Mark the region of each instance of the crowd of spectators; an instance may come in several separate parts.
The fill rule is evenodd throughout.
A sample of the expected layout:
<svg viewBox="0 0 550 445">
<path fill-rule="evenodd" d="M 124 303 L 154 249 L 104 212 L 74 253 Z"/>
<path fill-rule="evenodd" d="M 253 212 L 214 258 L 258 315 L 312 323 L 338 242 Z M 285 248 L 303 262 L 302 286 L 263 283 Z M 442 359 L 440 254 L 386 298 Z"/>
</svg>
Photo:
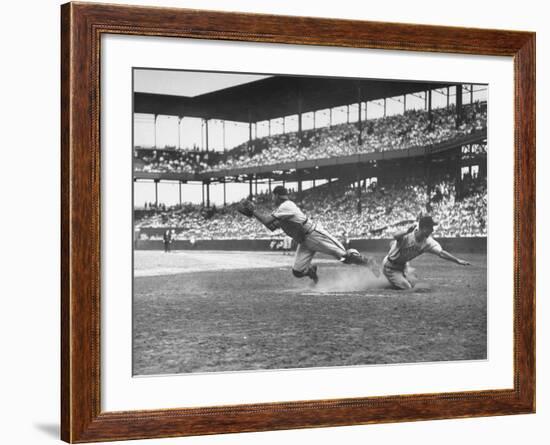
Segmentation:
<svg viewBox="0 0 550 445">
<path fill-rule="evenodd" d="M 310 218 L 335 235 L 345 232 L 352 238 L 389 238 L 393 232 L 413 223 L 422 214 L 430 213 L 439 224 L 435 228 L 435 237 L 459 237 L 486 236 L 487 202 L 486 178 L 470 179 L 467 190 L 462 190 L 460 199 L 456 198 L 455 183 L 448 178 L 442 178 L 439 182 L 428 187 L 422 180 L 406 180 L 389 185 L 379 186 L 375 183 L 361 193 L 359 200 L 357 190 L 350 185 L 335 182 L 304 191 L 299 205 Z M 178 239 L 269 239 L 273 234 L 256 220 L 244 218 L 235 209 L 236 204 L 220 208 L 203 209 L 199 206 L 189 204 L 182 207 L 174 208 L 146 216 L 136 222 L 136 228 L 173 227 L 182 229 Z M 269 196 L 261 195 L 256 198 L 256 206 L 269 213 L 272 208 Z"/>
<path fill-rule="evenodd" d="M 456 121 L 456 110 L 454 106 L 433 110 L 431 120 L 428 112 L 424 110 L 409 110 L 402 114 L 369 120 L 362 123 L 361 138 L 361 145 L 359 145 L 359 128 L 357 123 L 346 123 L 302 132 L 302 144 L 296 132 L 266 137 L 255 140 L 251 151 L 246 151 L 247 145 L 243 144 L 232 151 L 232 156 L 221 162 L 208 168 L 209 171 L 237 168 L 261 166 L 310 159 L 318 159 L 379 151 L 404 149 L 435 144 L 474 132 L 486 128 L 486 102 L 476 102 L 463 108 L 462 123 L 457 128 Z"/>
<path fill-rule="evenodd" d="M 191 150 L 170 150 L 144 149 L 134 150 L 134 167 L 135 171 L 156 172 L 197 173 L 203 171 L 217 171 L 225 169 L 262 166 L 309 159 L 318 159 L 379 151 L 404 149 L 438 143 L 468 134 L 486 127 L 486 102 L 477 102 L 463 106 L 462 122 L 457 128 L 456 121 L 456 110 L 454 106 L 433 110 L 431 118 L 427 110 L 409 110 L 402 114 L 379 118 L 362 122 L 361 145 L 359 145 L 359 128 L 357 123 L 346 123 L 303 131 L 301 144 L 297 132 L 286 133 L 255 139 L 250 144 L 246 142 L 221 155 L 209 159 Z"/>
<path fill-rule="evenodd" d="M 134 149 L 134 171 L 155 172 L 195 173 L 209 168 L 204 156 L 191 151 L 175 149 Z"/>
</svg>

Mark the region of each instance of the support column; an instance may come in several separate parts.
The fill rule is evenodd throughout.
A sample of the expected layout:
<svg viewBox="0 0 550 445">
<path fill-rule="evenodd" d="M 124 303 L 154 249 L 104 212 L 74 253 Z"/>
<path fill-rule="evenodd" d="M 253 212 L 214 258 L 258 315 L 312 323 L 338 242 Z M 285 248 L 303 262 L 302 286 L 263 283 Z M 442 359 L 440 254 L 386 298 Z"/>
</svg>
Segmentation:
<svg viewBox="0 0 550 445">
<path fill-rule="evenodd" d="M 332 108 L 329 108 L 329 128 L 332 127 Z"/>
<path fill-rule="evenodd" d="M 226 133 L 225 124 L 225 120 L 223 120 L 222 123 L 222 141 L 224 153 L 226 150 Z"/>
<path fill-rule="evenodd" d="M 182 182 L 180 179 L 179 184 L 179 205 L 181 208 L 182 204 Z"/>
<path fill-rule="evenodd" d="M 403 113 L 407 112 L 406 111 L 406 99 L 407 95 L 405 94 L 404 93 L 404 97 L 403 104 L 404 104 Z"/>
<path fill-rule="evenodd" d="M 210 181 L 207 181 L 206 184 L 206 204 L 207 208 L 210 208 Z"/>
<path fill-rule="evenodd" d="M 302 100 L 301 93 L 299 90 L 298 97 L 298 132 L 299 148 L 301 149 L 303 144 L 302 143 Z"/>
<path fill-rule="evenodd" d="M 204 130 L 203 132 L 204 126 L 204 120 L 201 120 L 201 142 L 200 151 L 203 151 L 204 149 Z"/>
<path fill-rule="evenodd" d="M 250 152 L 252 148 L 252 123 L 249 117 L 249 134 L 248 147 L 248 151 Z"/>
<path fill-rule="evenodd" d="M 347 122 L 349 125 L 350 118 L 349 103 L 347 106 L 346 104 L 347 110 Z"/>
<path fill-rule="evenodd" d="M 205 134 L 206 150 L 208 153 L 209 149 L 209 126 L 208 124 L 209 120 L 207 119 L 205 119 Z"/>
<path fill-rule="evenodd" d="M 358 146 L 361 147 L 362 145 L 362 117 L 361 96 L 361 86 L 359 82 L 358 84 L 357 91 L 358 95 L 357 100 L 358 100 L 357 105 L 358 103 Z"/>
<path fill-rule="evenodd" d="M 428 91 L 425 91 L 425 101 L 424 99 L 425 105 L 424 107 L 425 109 L 426 112 L 428 108 Z"/>
<path fill-rule="evenodd" d="M 271 119 L 268 119 L 268 136 L 271 136 Z"/>
<path fill-rule="evenodd" d="M 431 181 L 430 169 L 431 161 L 430 163 L 430 158 L 426 155 L 424 155 L 424 174 L 426 181 L 427 205 L 427 206 L 426 210 L 431 213 L 432 211 L 431 203 L 431 199 L 433 191 L 433 185 Z"/>
<path fill-rule="evenodd" d="M 226 179 L 224 176 L 223 181 L 223 206 L 226 207 Z"/>
<path fill-rule="evenodd" d="M 177 125 L 178 131 L 178 149 L 181 149 L 181 124 L 182 118 L 178 116 L 177 115 L 178 123 L 178 127 Z"/>
<path fill-rule="evenodd" d="M 259 195 L 258 194 L 258 179 L 256 175 L 255 180 L 255 196 Z"/>
<path fill-rule="evenodd" d="M 253 195 L 253 175 L 249 175 L 249 199 L 252 199 Z"/>
<path fill-rule="evenodd" d="M 157 119 L 158 115 L 156 114 L 154 114 L 154 131 L 153 129 L 154 135 L 154 147 L 156 150 L 157 146 Z"/>
<path fill-rule="evenodd" d="M 447 102 L 447 108 L 449 108 L 450 104 L 450 87 L 447 87 L 447 92 L 446 96 Z"/>
<path fill-rule="evenodd" d="M 383 106 L 384 112 L 383 110 L 384 114 L 384 117 L 386 117 L 387 111 L 387 100 L 385 97 L 383 103 L 384 104 Z"/>
<path fill-rule="evenodd" d="M 272 177 L 268 178 L 268 186 L 269 194 L 273 193 L 272 192 L 272 178 L 270 178 Z"/>
<path fill-rule="evenodd" d="M 462 84 L 457 84 L 456 87 L 456 125 L 457 129 L 461 124 L 462 118 Z"/>
<path fill-rule="evenodd" d="M 357 213 L 360 214 L 362 213 L 362 204 L 361 200 L 362 190 L 361 183 L 359 175 L 359 168 L 357 171 Z"/>
<path fill-rule="evenodd" d="M 470 104 L 473 104 L 473 99 L 474 85 L 472 84 L 470 84 Z"/>
<path fill-rule="evenodd" d="M 428 111 L 429 123 L 429 127 L 430 129 L 433 128 L 433 122 L 432 103 L 432 90 L 429 90 L 428 95 Z"/>
<path fill-rule="evenodd" d="M 462 146 L 458 146 L 456 150 L 456 163 L 455 167 L 456 171 L 455 186 L 455 198 L 459 200 L 460 199 L 462 198 L 462 185 L 461 168 L 462 150 Z"/>
<path fill-rule="evenodd" d="M 158 186 L 159 180 L 157 179 L 154 180 L 155 188 L 155 207 L 158 208 Z"/>
<path fill-rule="evenodd" d="M 204 182 L 201 182 L 202 199 L 202 207 L 206 206 L 205 205 L 205 197 Z"/>
</svg>

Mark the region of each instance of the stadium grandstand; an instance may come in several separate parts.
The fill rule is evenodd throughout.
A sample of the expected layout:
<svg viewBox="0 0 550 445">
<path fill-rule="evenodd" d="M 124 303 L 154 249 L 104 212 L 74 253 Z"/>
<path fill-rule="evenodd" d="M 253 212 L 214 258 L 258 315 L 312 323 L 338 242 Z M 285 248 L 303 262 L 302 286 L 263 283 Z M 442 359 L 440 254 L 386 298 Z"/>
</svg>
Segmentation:
<svg viewBox="0 0 550 445">
<path fill-rule="evenodd" d="M 154 188 L 154 198 L 144 203 L 135 202 L 134 221 L 137 246 L 142 248 L 149 241 L 160 240 L 165 229 L 172 229 L 177 240 L 270 240 L 274 235 L 254 220 L 247 220 L 235 212 L 235 202 L 249 196 L 262 208 L 271 209 L 270 192 L 277 184 L 285 185 L 307 214 L 333 233 L 344 233 L 355 239 L 389 238 L 390 233 L 412 223 L 420 214 L 429 213 L 439 222 L 434 236 L 453 238 L 486 237 L 487 201 L 487 85 L 288 76 L 269 76 L 250 82 L 192 96 L 180 96 L 135 91 L 134 96 L 134 137 L 138 125 L 152 129 L 148 142 L 134 145 L 134 184 Z M 166 203 L 159 194 L 159 186 L 165 182 L 178 187 L 177 200 Z M 184 144 L 187 122 L 196 122 L 199 128 L 195 142 Z M 233 139 L 234 144 L 227 144 L 228 126 L 241 128 L 241 140 Z M 200 187 L 200 201 L 190 202 L 186 197 L 191 186 Z M 212 186 L 223 190 L 217 203 L 210 198 Z M 177 140 L 161 139 L 167 129 L 176 130 Z M 218 128 L 215 144 L 213 126 Z"/>
</svg>

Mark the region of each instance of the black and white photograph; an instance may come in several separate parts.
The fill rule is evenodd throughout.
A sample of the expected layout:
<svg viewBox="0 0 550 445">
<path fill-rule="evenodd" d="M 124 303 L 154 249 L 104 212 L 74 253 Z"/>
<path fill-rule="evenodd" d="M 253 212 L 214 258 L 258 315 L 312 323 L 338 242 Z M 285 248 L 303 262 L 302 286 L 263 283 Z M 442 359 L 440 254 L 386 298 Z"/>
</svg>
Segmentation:
<svg viewBox="0 0 550 445">
<path fill-rule="evenodd" d="M 3 444 L 99 443 L 144 440 L 153 445 L 401 444 L 406 445 L 547 444 L 550 419 L 550 359 L 549 286 L 544 267 L 550 263 L 550 232 L 543 229 L 550 213 L 548 189 L 550 94 L 545 74 L 550 71 L 550 28 L 544 2 L 411 2 L 196 0 L 34 0 L 6 3 L 1 31 L 4 43 L 3 102 L 3 301 Z"/>
<path fill-rule="evenodd" d="M 489 85 L 470 81 L 412 79 L 404 80 L 133 68 L 133 147 L 127 147 L 133 161 L 133 256 L 132 351 L 134 376 L 405 364 L 487 360 L 487 117 Z"/>
</svg>

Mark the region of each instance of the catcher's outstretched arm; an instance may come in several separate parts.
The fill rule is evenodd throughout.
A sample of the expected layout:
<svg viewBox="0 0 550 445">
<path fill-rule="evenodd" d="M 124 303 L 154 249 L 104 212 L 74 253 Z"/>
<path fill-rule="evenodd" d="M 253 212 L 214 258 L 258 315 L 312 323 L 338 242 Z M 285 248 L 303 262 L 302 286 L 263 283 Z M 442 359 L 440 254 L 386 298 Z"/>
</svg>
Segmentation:
<svg viewBox="0 0 550 445">
<path fill-rule="evenodd" d="M 253 214 L 254 217 L 270 230 L 273 231 L 278 227 L 277 221 L 275 217 L 274 216 L 270 214 L 266 214 L 261 212 L 256 209 L 254 209 Z"/>
<path fill-rule="evenodd" d="M 239 204 L 236 209 L 240 213 L 249 218 L 255 217 L 259 221 L 270 230 L 273 231 L 279 227 L 278 221 L 273 215 L 267 214 L 257 210 L 253 202 L 249 200 L 245 200 L 245 201 Z"/>
</svg>

